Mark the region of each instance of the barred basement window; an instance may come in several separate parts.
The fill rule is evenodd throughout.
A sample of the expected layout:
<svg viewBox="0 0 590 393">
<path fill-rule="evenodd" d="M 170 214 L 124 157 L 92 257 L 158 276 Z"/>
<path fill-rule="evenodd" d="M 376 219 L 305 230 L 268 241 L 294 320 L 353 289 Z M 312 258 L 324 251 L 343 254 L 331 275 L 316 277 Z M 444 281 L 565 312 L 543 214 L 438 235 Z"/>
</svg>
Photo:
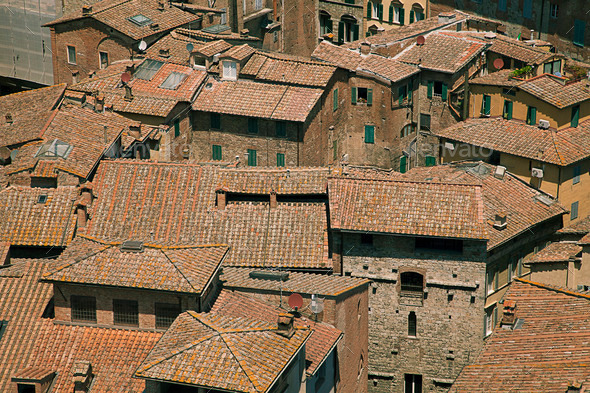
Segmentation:
<svg viewBox="0 0 590 393">
<path fill-rule="evenodd" d="M 401 288 L 401 292 L 409 292 L 422 293 L 424 289 L 423 286 L 424 280 L 422 274 L 415 272 L 405 272 L 401 274 L 400 280 Z"/>
<path fill-rule="evenodd" d="M 180 305 L 176 304 L 164 303 L 155 303 L 156 328 L 165 329 L 169 327 L 180 313 L 181 312 Z"/>
<path fill-rule="evenodd" d="M 96 323 L 97 320 L 96 315 L 96 298 L 89 296 L 81 296 L 71 295 L 71 315 L 72 321 L 91 322 Z"/>
<path fill-rule="evenodd" d="M 121 325 L 138 326 L 138 302 L 131 300 L 113 299 L 114 325 Z"/>
</svg>

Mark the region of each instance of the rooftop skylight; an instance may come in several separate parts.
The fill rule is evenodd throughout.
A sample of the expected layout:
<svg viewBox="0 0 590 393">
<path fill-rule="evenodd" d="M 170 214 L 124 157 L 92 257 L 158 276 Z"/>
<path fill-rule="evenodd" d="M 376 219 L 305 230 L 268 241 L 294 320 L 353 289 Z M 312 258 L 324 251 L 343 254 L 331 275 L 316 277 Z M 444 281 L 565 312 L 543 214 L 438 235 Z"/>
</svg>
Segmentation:
<svg viewBox="0 0 590 393">
<path fill-rule="evenodd" d="M 73 148 L 73 146 L 61 141 L 57 139 L 52 140 L 42 145 L 34 157 L 57 158 L 61 158 L 66 159 L 69 154 Z"/>
<path fill-rule="evenodd" d="M 139 14 L 128 18 L 129 21 L 137 25 L 138 26 L 143 26 L 148 25 L 152 23 L 151 19 L 141 14 Z"/>
<path fill-rule="evenodd" d="M 151 80 L 152 78 L 163 65 L 165 63 L 160 61 L 149 59 L 147 59 L 139 66 L 134 75 L 136 78 L 146 80 Z"/>
<path fill-rule="evenodd" d="M 170 74 L 165 80 L 159 87 L 165 89 L 175 90 L 182 82 L 188 75 L 186 74 L 175 72 L 171 72 Z"/>
</svg>

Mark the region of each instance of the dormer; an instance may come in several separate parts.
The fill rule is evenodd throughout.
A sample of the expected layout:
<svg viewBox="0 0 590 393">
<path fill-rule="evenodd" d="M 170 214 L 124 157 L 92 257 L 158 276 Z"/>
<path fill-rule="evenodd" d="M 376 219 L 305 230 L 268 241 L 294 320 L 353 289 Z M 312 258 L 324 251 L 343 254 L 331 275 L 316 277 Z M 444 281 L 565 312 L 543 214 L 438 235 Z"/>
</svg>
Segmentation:
<svg viewBox="0 0 590 393">
<path fill-rule="evenodd" d="M 219 71 L 221 79 L 230 80 L 238 80 L 240 69 L 245 66 L 246 63 L 255 52 L 255 49 L 246 44 L 242 45 L 233 47 L 225 52 L 219 55 L 219 62 L 220 64 Z"/>
<path fill-rule="evenodd" d="M 53 370 L 36 367 L 29 367 L 14 374 L 11 379 L 11 393 L 44 393 L 49 392 L 56 374 Z"/>
</svg>

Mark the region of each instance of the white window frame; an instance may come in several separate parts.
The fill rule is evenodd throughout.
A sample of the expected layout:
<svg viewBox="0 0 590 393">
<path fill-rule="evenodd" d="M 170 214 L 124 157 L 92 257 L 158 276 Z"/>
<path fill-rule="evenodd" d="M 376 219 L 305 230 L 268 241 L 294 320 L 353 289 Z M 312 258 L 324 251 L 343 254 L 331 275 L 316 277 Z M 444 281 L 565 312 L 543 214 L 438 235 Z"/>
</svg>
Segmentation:
<svg viewBox="0 0 590 393">
<path fill-rule="evenodd" d="M 104 68 L 108 67 L 109 63 L 108 52 L 103 51 L 99 51 L 99 67 L 100 69 L 104 69 Z M 106 56 L 106 64 L 103 68 L 102 58 L 102 54 L 105 54 Z"/>
<path fill-rule="evenodd" d="M 485 337 L 489 336 L 493 331 L 494 327 L 494 306 L 492 306 L 487 309 L 488 310 L 484 310 L 485 314 L 484 319 L 485 317 L 484 323 L 485 321 Z"/>
<path fill-rule="evenodd" d="M 378 19 L 379 3 L 375 2 L 377 1 L 372 1 L 371 4 L 371 19 Z"/>
<path fill-rule="evenodd" d="M 263 1 L 261 0 L 254 0 L 255 2 L 255 10 L 257 11 L 262 9 L 263 7 Z"/>
<path fill-rule="evenodd" d="M 394 6 L 394 18 L 393 22 L 396 23 L 400 23 L 400 13 L 401 7 Z"/>
<path fill-rule="evenodd" d="M 76 58 L 76 47 L 71 45 L 67 45 L 66 47 L 67 53 L 67 59 L 69 64 L 77 65 Z M 73 48 L 74 54 L 74 60 L 73 62 L 71 61 L 70 52 L 70 48 Z"/>
<path fill-rule="evenodd" d="M 223 79 L 236 80 L 237 78 L 237 64 L 235 61 L 225 60 L 223 61 L 222 62 L 222 67 Z M 230 66 L 226 68 L 226 64 Z"/>
</svg>

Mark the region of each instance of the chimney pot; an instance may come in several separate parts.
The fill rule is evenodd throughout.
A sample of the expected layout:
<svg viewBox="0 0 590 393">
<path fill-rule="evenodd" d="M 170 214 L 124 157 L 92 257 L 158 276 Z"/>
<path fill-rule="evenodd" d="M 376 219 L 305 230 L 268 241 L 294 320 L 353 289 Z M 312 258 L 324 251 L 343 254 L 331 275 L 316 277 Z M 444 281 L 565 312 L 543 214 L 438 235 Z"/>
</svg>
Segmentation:
<svg viewBox="0 0 590 393">
<path fill-rule="evenodd" d="M 270 208 L 276 208 L 277 206 L 277 195 L 276 191 L 272 190 L 270 194 Z"/>
<path fill-rule="evenodd" d="M 74 383 L 74 393 L 86 393 L 88 392 L 93 378 L 92 369 L 90 362 L 86 361 L 75 361 L 72 367 L 72 379 Z"/>
<path fill-rule="evenodd" d="M 217 209 L 220 210 L 225 210 L 226 204 L 226 191 L 223 189 L 218 189 L 217 191 L 216 189 Z"/>
<path fill-rule="evenodd" d="M 82 199 L 76 203 L 77 223 L 77 227 L 80 228 L 85 228 L 87 223 L 87 203 Z"/>
<path fill-rule="evenodd" d="M 501 324 L 502 326 L 506 325 L 510 326 L 514 326 L 514 325 L 516 321 L 515 313 L 516 303 L 517 302 L 513 301 L 505 300 L 503 306 L 503 315 L 501 320 Z"/>
<path fill-rule="evenodd" d="M 370 54 L 371 50 L 371 44 L 367 42 L 362 42 L 360 46 L 360 50 L 361 54 L 366 55 Z"/>
<path fill-rule="evenodd" d="M 277 334 L 278 334 L 287 338 L 291 338 L 295 331 L 293 324 L 294 316 L 289 313 L 280 313 L 278 317 L 278 327 Z"/>
<path fill-rule="evenodd" d="M 124 85 L 125 91 L 125 93 L 124 100 L 128 101 L 132 101 L 133 99 L 132 88 L 126 82 Z"/>
<path fill-rule="evenodd" d="M 102 95 L 98 95 L 95 100 L 95 111 L 100 113 L 104 111 L 104 96 Z"/>
<path fill-rule="evenodd" d="M 93 184 L 90 182 L 89 182 L 82 184 L 80 187 L 80 194 L 82 198 L 82 200 L 87 204 L 85 205 L 89 206 L 92 204 L 93 198 Z"/>
<path fill-rule="evenodd" d="M 165 7 L 165 5 L 164 1 L 159 1 L 158 4 L 158 10 L 163 11 Z"/>
<path fill-rule="evenodd" d="M 136 139 L 141 139 L 141 125 L 130 125 L 129 128 L 129 135 Z"/>
</svg>

